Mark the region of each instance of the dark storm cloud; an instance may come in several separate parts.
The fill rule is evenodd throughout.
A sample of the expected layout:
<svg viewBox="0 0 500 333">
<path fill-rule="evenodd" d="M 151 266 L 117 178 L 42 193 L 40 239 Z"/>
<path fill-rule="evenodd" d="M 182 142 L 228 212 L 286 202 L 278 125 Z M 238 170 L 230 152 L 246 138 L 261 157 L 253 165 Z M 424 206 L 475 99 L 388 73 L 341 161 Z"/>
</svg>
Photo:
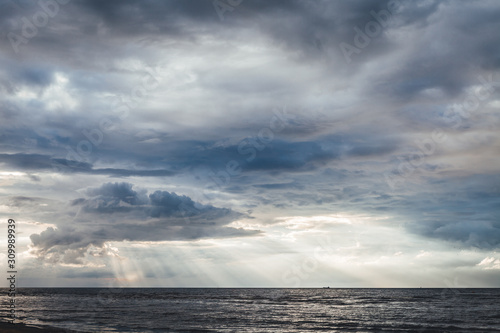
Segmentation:
<svg viewBox="0 0 500 333">
<path fill-rule="evenodd" d="M 98 175 L 108 175 L 118 177 L 140 176 L 157 177 L 173 176 L 176 173 L 169 170 L 133 170 L 109 168 L 103 168 L 95 169 L 91 164 L 84 162 L 79 162 L 72 160 L 53 158 L 47 155 L 33 154 L 0 154 L 0 162 L 5 167 L 11 170 L 22 171 L 54 171 L 64 173 L 82 173 Z"/>
<path fill-rule="evenodd" d="M 50 157 L 44 155 L 36 154 L 0 154 L 0 161 L 1 163 L 14 169 L 29 170 L 40 170 L 47 169 L 51 168 L 51 162 Z M 89 165 L 84 165 L 87 167 Z"/>
<path fill-rule="evenodd" d="M 339 158 L 342 152 L 343 147 L 340 142 L 332 142 L 329 138 L 326 143 L 325 140 L 297 142 L 277 139 L 270 141 L 266 139 L 262 140 L 255 136 L 240 139 L 237 144 L 231 144 L 218 145 L 216 141 L 210 140 L 168 141 L 149 145 L 149 149 L 157 154 L 144 155 L 140 145 L 135 144 L 126 151 L 102 151 L 109 156 L 122 156 L 136 162 L 150 165 L 167 167 L 172 170 L 193 169 L 201 167 L 216 169 L 224 168 L 228 161 L 235 160 L 246 171 L 259 171 L 264 172 L 287 171 L 299 172 L 314 169 L 320 165 Z M 258 132 L 259 128 L 253 131 Z"/>
<path fill-rule="evenodd" d="M 131 183 L 106 183 L 98 188 L 91 188 L 86 191 L 88 197 L 72 200 L 71 207 L 82 207 L 74 221 L 79 223 L 68 224 L 64 220 L 56 229 L 48 228 L 39 234 L 31 234 L 31 239 L 37 255 L 50 257 L 54 261 L 78 262 L 90 246 L 103 247 L 105 242 L 130 240 L 137 241 L 195 240 L 205 238 L 217 238 L 251 236 L 259 234 L 258 230 L 248 230 L 229 227 L 227 225 L 240 218 L 249 216 L 228 209 L 205 205 L 195 202 L 189 197 L 165 191 L 156 191 L 148 195 L 145 190 L 135 191 Z"/>
<path fill-rule="evenodd" d="M 99 188 L 86 191 L 92 197 L 88 199 L 77 199 L 72 202 L 72 205 L 78 205 L 82 207 L 86 213 L 101 214 L 127 213 L 128 216 L 136 216 L 142 219 L 159 219 L 158 223 L 164 225 L 178 225 L 183 226 L 187 223 L 191 226 L 199 226 L 208 225 L 212 226 L 228 224 L 234 220 L 243 217 L 244 215 L 225 208 L 217 208 L 210 205 L 203 205 L 194 201 L 190 198 L 184 195 L 179 195 L 165 191 L 156 191 L 147 195 L 144 191 L 138 192 L 132 189 L 132 184 L 126 183 L 106 183 Z"/>
<path fill-rule="evenodd" d="M 205 224 L 210 225 L 225 224 L 236 218 L 243 216 L 228 209 L 220 208 L 216 208 L 210 205 L 202 205 L 193 201 L 192 199 L 184 195 L 180 196 L 174 193 L 170 193 L 166 191 L 156 191 L 149 196 L 151 207 L 148 213 L 152 218 L 167 218 L 181 215 L 193 220 L 193 224 Z"/>
<path fill-rule="evenodd" d="M 107 183 L 98 188 L 86 190 L 86 194 L 91 197 L 87 199 L 83 198 L 76 199 L 72 201 L 72 206 L 81 206 L 86 213 L 98 214 L 105 214 L 126 213 L 130 216 L 136 216 L 140 218 L 166 218 L 162 223 L 172 225 L 185 225 L 187 220 L 190 225 L 221 225 L 229 223 L 233 220 L 243 216 L 242 214 L 223 208 L 217 208 L 210 205 L 203 205 L 194 201 L 190 198 L 184 195 L 179 195 L 165 191 L 156 191 L 147 195 L 145 191 L 138 192 L 132 189 L 132 184 L 128 183 Z"/>
<path fill-rule="evenodd" d="M 488 73 L 483 71 L 499 70 L 500 66 L 500 59 L 498 55 L 500 50 L 499 35 L 492 32 L 500 29 L 500 23 L 497 19 L 500 15 L 500 9 L 491 2 L 472 3 L 461 1 L 455 6 L 449 2 L 436 2 L 431 6 L 432 10 L 426 14 L 427 18 L 415 20 L 411 17 L 419 12 L 415 9 L 416 3 L 405 3 L 407 7 L 407 14 L 398 15 L 398 20 L 401 24 L 412 25 L 416 21 L 418 30 L 433 35 L 429 38 L 418 38 L 417 31 L 412 38 L 411 55 L 401 59 L 403 64 L 375 78 L 374 91 L 401 99 L 413 98 L 426 89 L 436 88 L 451 96 L 455 96 L 471 85 L 479 84 L 478 75 Z"/>
<path fill-rule="evenodd" d="M 251 170 L 264 170 L 279 171 L 283 170 L 294 171 L 300 171 L 304 169 L 314 169 L 317 165 L 334 159 L 339 157 L 339 152 L 334 150 L 325 149 L 315 142 L 286 142 L 276 140 L 264 148 L 259 151 L 259 145 L 254 146 L 249 142 L 245 142 L 239 147 L 239 151 L 244 153 L 247 162 L 246 169 Z M 255 161 L 251 158 L 255 156 Z"/>
<path fill-rule="evenodd" d="M 35 15 L 48 11 L 39 4 L 44 2 L 30 3 L 24 6 L 9 6 L 10 19 L 2 21 L 4 34 L 3 45 L 9 47 L 12 51 L 12 37 L 8 38 L 7 32 L 15 33 L 17 36 L 14 42 L 19 53 L 23 50 L 35 49 L 42 50 L 58 58 L 65 59 L 53 51 L 66 52 L 70 49 L 76 50 L 90 43 L 112 52 L 112 45 L 122 38 L 141 38 L 144 43 L 156 42 L 157 37 L 170 36 L 178 38 L 183 37 L 196 36 L 185 25 L 190 23 L 195 31 L 201 26 L 211 21 L 218 24 L 219 20 L 211 1 L 150 1 L 146 4 L 135 1 L 71 1 L 67 4 L 59 4 L 56 11 L 53 6 L 48 10 L 51 15 L 45 24 L 37 29 L 35 34 L 30 33 L 27 37 L 23 32 L 32 30 L 27 29 L 23 30 L 26 20 L 32 25 L 36 22 Z M 79 58 L 65 60 L 60 66 L 69 63 L 76 64 Z M 17 42 L 24 37 L 23 42 Z M 96 48 L 93 52 L 100 52 Z M 100 37 L 106 37 L 105 41 Z M 79 38 L 78 42 L 73 38 Z"/>
<path fill-rule="evenodd" d="M 169 148 L 164 149 L 162 155 L 167 156 L 165 163 L 171 166 L 174 170 L 178 169 L 204 167 L 215 169 L 225 168 L 226 163 L 232 160 L 238 162 L 238 166 L 244 171 L 256 171 L 265 173 L 274 172 L 307 172 L 347 157 L 383 157 L 396 150 L 401 143 L 393 139 L 382 136 L 374 139 L 365 134 L 359 133 L 345 136 L 335 135 L 322 136 L 310 141 L 287 141 L 280 138 L 272 139 L 255 136 L 244 137 L 236 144 L 223 144 L 219 145 L 213 141 L 175 141 L 170 143 Z M 297 125 L 294 129 L 300 131 L 301 127 Z M 137 156 L 135 160 L 141 160 L 141 156 Z M 254 132 L 259 132 L 259 128 L 255 128 Z"/>
<path fill-rule="evenodd" d="M 433 193 L 422 193 L 407 197 L 405 203 L 401 202 L 396 207 L 402 209 L 402 213 L 408 216 L 413 216 L 412 223 L 407 223 L 406 227 L 410 230 L 430 237 L 458 243 L 462 246 L 486 249 L 500 249 L 500 174 L 492 175 L 478 175 L 466 177 L 452 177 L 438 183 L 433 183 Z"/>
</svg>

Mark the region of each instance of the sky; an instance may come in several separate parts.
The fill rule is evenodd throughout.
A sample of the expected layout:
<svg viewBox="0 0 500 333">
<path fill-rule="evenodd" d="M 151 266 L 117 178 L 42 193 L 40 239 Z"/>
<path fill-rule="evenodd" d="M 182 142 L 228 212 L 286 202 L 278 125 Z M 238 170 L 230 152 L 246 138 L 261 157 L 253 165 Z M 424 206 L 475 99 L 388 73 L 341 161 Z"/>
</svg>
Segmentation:
<svg viewBox="0 0 500 333">
<path fill-rule="evenodd" d="M 158 1 L 1 0 L 0 7 L 0 218 L 3 228 L 0 239 L 7 249 L 7 219 L 15 219 L 18 287 L 443 287 L 500 287 L 500 3 L 496 1 L 267 1 L 261 0 Z M 7 270 L 7 250 L 0 253 L 0 270 Z"/>
</svg>

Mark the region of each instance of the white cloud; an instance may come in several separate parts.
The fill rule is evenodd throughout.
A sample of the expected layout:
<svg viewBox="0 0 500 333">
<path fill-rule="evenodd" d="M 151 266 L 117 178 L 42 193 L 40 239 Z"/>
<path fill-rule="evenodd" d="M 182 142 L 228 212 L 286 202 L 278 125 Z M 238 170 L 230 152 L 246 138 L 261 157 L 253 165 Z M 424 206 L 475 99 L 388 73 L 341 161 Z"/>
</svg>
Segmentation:
<svg viewBox="0 0 500 333">
<path fill-rule="evenodd" d="M 492 269 L 500 269 L 500 259 L 496 259 L 495 257 L 485 257 L 481 262 L 476 265 L 479 266 L 483 269 L 487 269 L 485 270 Z"/>
</svg>

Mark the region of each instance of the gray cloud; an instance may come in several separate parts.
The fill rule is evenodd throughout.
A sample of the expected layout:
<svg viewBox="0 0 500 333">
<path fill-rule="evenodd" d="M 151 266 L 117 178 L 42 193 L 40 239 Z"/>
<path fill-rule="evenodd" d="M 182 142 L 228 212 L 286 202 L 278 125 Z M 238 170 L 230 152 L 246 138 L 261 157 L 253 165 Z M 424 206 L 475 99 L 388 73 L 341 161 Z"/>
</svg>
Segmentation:
<svg viewBox="0 0 500 333">
<path fill-rule="evenodd" d="M 118 177 L 139 176 L 171 176 L 175 174 L 175 172 L 168 170 L 133 170 L 109 168 L 102 168 L 96 169 L 89 163 L 63 159 L 55 158 L 46 155 L 34 154 L 0 154 L 0 162 L 6 166 L 13 170 L 26 171 L 55 171 L 63 173 L 85 173 L 99 175 L 110 175 Z"/>
<path fill-rule="evenodd" d="M 195 202 L 187 196 L 182 196 L 165 191 L 156 191 L 148 195 L 145 190 L 135 191 L 131 183 L 106 183 L 98 188 L 91 188 L 86 191 L 88 198 L 75 199 L 71 202 L 71 206 L 82 207 L 71 225 L 64 220 L 55 228 L 50 227 L 39 234 L 34 234 L 30 237 L 37 255 L 54 261 L 79 262 L 90 246 L 103 247 L 105 242 L 116 241 L 146 241 L 193 240 L 205 238 L 217 238 L 251 236 L 260 234 L 259 230 L 248 230 L 235 228 L 227 226 L 231 222 L 249 216 L 224 208 L 217 208 L 210 205 L 203 205 Z"/>
</svg>

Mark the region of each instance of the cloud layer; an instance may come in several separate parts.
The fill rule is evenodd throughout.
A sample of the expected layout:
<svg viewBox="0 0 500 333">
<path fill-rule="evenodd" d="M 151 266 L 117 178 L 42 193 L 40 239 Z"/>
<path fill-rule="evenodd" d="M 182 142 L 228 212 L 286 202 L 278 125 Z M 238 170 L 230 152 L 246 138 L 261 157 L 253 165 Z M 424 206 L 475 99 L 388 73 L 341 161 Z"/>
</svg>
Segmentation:
<svg viewBox="0 0 500 333">
<path fill-rule="evenodd" d="M 483 258 L 496 258 L 500 243 L 500 113 L 500 5 L 494 1 L 317 1 L 235 1 L 222 9 L 210 1 L 77 1 L 5 2 L 1 4 L 0 25 L 4 37 L 0 40 L 0 215 L 24 219 L 41 228 L 30 231 L 33 253 L 48 260 L 75 263 L 95 250 L 97 254 L 114 242 L 152 242 L 244 238 L 270 240 L 275 227 L 291 237 L 288 229 L 276 222 L 284 216 L 323 216 L 337 213 L 371 216 L 374 225 L 403 230 L 408 239 L 428 239 L 432 246 L 485 252 Z M 307 229 L 313 234 L 321 227 L 312 223 Z M 380 248 L 392 242 L 389 236 L 379 243 Z"/>
<path fill-rule="evenodd" d="M 205 238 L 239 237 L 257 235 L 260 231 L 228 227 L 230 223 L 245 216 L 229 209 L 219 208 L 194 202 L 191 198 L 164 191 L 156 191 L 148 195 L 144 190 L 139 192 L 135 191 L 132 184 L 124 182 L 120 183 L 106 183 L 98 188 L 91 188 L 86 191 L 87 197 L 73 200 L 70 205 L 79 209 L 71 221 L 61 221 L 56 228 L 50 227 L 39 234 L 30 235 L 35 254 L 47 260 L 61 261 L 65 263 L 78 263 L 91 245 L 98 248 L 104 248 L 105 242 L 120 241 L 149 241 L 153 242 L 173 240 L 193 240 Z"/>
</svg>

